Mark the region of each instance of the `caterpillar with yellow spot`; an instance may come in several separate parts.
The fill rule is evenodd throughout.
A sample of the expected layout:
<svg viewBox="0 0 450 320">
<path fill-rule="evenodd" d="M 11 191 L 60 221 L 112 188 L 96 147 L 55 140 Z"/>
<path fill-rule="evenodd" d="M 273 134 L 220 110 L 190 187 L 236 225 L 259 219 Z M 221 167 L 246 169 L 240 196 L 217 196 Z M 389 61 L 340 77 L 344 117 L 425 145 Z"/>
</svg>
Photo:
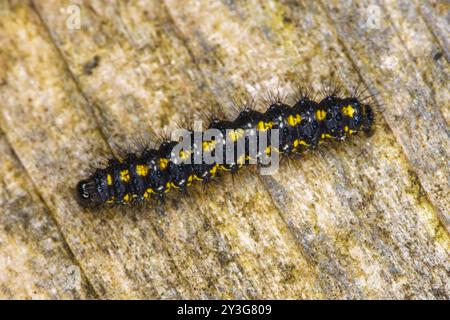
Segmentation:
<svg viewBox="0 0 450 320">
<path fill-rule="evenodd" d="M 375 118 L 373 108 L 356 94 L 344 98 L 337 91 L 328 93 L 320 102 L 314 101 L 310 94 L 301 94 L 291 106 L 278 99 L 271 100 L 265 113 L 257 112 L 251 105 L 242 107 L 237 117 L 232 121 L 213 118 L 210 122 L 206 131 L 215 129 L 219 134 L 214 138 L 205 138 L 205 132 L 188 131 L 188 150 L 178 150 L 179 141 L 165 141 L 157 148 L 146 148 L 139 154 L 129 153 L 122 159 L 111 159 L 107 167 L 97 169 L 86 179 L 79 182 L 76 187 L 77 199 L 83 207 L 96 207 L 108 204 L 128 204 L 142 201 L 151 198 L 163 198 L 165 194 L 174 189 L 182 191 L 195 182 L 207 182 L 217 175 L 218 171 L 236 172 L 246 164 L 255 163 L 260 164 L 262 158 L 274 152 L 284 156 L 301 153 L 314 148 L 320 143 L 327 140 L 343 140 L 347 137 L 362 131 L 371 132 Z M 272 139 L 267 139 L 263 148 L 255 153 L 250 153 L 250 137 L 256 137 L 256 146 L 260 147 L 262 133 L 272 138 L 276 135 L 277 145 L 272 145 Z M 221 162 L 211 162 L 207 156 L 224 154 L 231 150 L 232 158 Z M 200 142 L 192 137 L 201 135 Z M 238 148 L 239 142 L 242 147 L 240 152 L 235 152 Z"/>
</svg>

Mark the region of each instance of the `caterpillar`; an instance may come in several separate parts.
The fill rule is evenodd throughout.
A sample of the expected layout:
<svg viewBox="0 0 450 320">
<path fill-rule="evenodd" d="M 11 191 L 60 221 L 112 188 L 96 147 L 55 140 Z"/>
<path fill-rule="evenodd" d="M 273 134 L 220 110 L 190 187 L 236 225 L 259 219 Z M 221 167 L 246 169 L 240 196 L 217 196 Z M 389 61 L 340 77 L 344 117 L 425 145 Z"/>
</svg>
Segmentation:
<svg viewBox="0 0 450 320">
<path fill-rule="evenodd" d="M 159 147 L 152 148 L 146 147 L 139 153 L 129 153 L 120 159 L 116 158 L 110 159 L 106 167 L 97 169 L 86 179 L 79 181 L 76 187 L 77 200 L 82 207 L 97 207 L 105 205 L 130 204 L 152 198 L 163 199 L 168 192 L 174 189 L 183 191 L 195 182 L 208 182 L 222 171 L 234 173 L 244 166 L 253 163 L 264 165 L 268 157 L 274 154 L 285 156 L 300 154 L 309 149 L 316 148 L 319 144 L 328 140 L 343 140 L 347 137 L 362 132 L 368 133 L 372 130 L 375 117 L 373 107 L 357 94 L 344 97 L 337 91 L 329 92 L 317 103 L 310 93 L 303 90 L 291 106 L 280 99 L 269 99 L 267 110 L 263 113 L 256 111 L 253 104 L 246 104 L 241 107 L 236 118 L 232 121 L 211 117 L 206 131 L 186 130 L 184 142 L 186 149 L 180 149 L 180 141 L 164 140 Z M 207 135 L 208 130 L 216 132 L 216 136 Z M 256 152 L 251 151 L 252 147 L 256 147 Z M 227 159 L 219 161 L 215 158 Z"/>
</svg>

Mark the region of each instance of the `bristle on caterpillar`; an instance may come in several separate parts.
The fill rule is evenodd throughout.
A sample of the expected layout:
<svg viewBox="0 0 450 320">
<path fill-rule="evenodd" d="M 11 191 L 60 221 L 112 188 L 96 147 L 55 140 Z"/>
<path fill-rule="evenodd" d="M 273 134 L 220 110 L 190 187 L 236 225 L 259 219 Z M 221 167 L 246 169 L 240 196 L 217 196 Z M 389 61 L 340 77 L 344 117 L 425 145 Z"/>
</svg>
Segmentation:
<svg viewBox="0 0 450 320">
<path fill-rule="evenodd" d="M 148 147 L 144 142 L 138 143 L 143 147 L 139 153 L 128 153 L 118 159 L 111 159 L 106 167 L 97 169 L 86 179 L 79 182 L 76 187 L 77 200 L 83 207 L 96 207 L 104 205 L 127 204 L 136 203 L 152 198 L 162 199 L 165 195 L 173 190 L 185 191 L 187 187 L 198 182 L 206 183 L 223 171 L 235 173 L 244 166 L 251 163 L 262 164 L 262 158 L 274 153 L 284 156 L 300 154 L 309 149 L 313 149 L 322 142 L 329 140 L 343 140 L 347 137 L 362 132 L 370 133 L 373 128 L 375 117 L 373 108 L 356 94 L 346 97 L 340 96 L 340 90 L 325 91 L 326 96 L 319 102 L 315 101 L 315 93 L 308 89 L 299 91 L 294 95 L 295 101 L 290 105 L 284 102 L 286 97 L 279 95 L 268 95 L 264 101 L 268 106 L 264 113 L 257 111 L 253 102 L 235 105 L 234 109 L 237 114 L 234 120 L 223 120 L 210 114 L 206 115 L 210 122 L 206 129 L 215 130 L 219 133 L 219 138 L 206 138 L 206 131 L 187 130 L 188 148 L 179 150 L 179 141 L 172 141 L 161 137 L 159 146 Z M 270 137 L 277 135 L 277 145 L 271 145 L 273 140 L 267 138 L 267 144 L 256 153 L 251 153 L 248 132 L 257 137 L 256 142 L 257 148 L 262 145 L 260 136 L 264 134 Z M 232 158 L 220 163 L 212 161 L 207 156 L 222 154 L 234 150 Z"/>
</svg>

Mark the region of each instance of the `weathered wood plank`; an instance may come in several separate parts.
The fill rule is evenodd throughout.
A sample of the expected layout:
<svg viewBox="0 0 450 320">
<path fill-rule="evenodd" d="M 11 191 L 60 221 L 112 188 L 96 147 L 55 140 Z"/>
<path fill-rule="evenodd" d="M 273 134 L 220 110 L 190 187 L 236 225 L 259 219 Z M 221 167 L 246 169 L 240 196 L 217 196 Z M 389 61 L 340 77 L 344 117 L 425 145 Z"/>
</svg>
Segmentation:
<svg viewBox="0 0 450 320">
<path fill-rule="evenodd" d="M 450 7 L 448 2 L 442 1 L 416 1 L 416 7 L 419 12 L 426 23 L 430 33 L 435 37 L 440 45 L 443 52 L 447 59 L 447 63 L 450 59 L 449 42 L 448 35 L 450 32 L 450 26 L 447 19 Z M 438 52 L 436 57 L 437 58 L 440 56 Z M 449 118 L 447 111 L 447 122 Z"/>
<path fill-rule="evenodd" d="M 35 190 L 26 172 L 13 153 L 3 134 L 0 134 L 0 153 L 2 157 L 0 164 L 0 180 L 1 184 L 0 195 L 0 265 L 0 299 L 74 299 L 95 298 L 96 295 L 66 244 L 64 239 Z"/>
</svg>

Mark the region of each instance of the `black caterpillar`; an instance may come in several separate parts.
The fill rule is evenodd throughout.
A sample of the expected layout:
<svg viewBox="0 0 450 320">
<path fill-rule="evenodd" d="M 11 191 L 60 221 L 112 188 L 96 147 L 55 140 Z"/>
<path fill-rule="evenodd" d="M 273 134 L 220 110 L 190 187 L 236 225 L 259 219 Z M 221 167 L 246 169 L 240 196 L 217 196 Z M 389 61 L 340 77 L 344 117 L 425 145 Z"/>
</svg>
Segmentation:
<svg viewBox="0 0 450 320">
<path fill-rule="evenodd" d="M 293 106 L 281 102 L 282 99 L 272 99 L 265 113 L 257 112 L 252 106 L 244 106 L 234 121 L 212 119 L 207 129 L 218 129 L 224 139 L 228 134 L 232 139 L 231 148 L 236 148 L 239 140 L 244 138 L 244 151 L 236 155 L 230 163 L 211 163 L 203 160 L 194 162 L 193 157 L 201 150 L 203 154 L 214 154 L 219 148 L 216 140 L 207 140 L 199 144 L 190 139 L 191 152 L 182 151 L 181 158 L 191 160 L 189 164 L 173 160 L 174 149 L 180 142 L 167 140 L 162 142 L 158 149 L 146 148 L 138 155 L 129 152 L 123 159 L 112 159 L 106 168 L 98 169 L 88 178 L 79 182 L 76 187 L 78 202 L 85 207 L 95 207 L 105 204 L 126 204 L 138 202 L 148 198 L 162 198 L 171 189 L 183 190 L 195 181 L 207 182 L 215 176 L 218 171 L 229 171 L 233 173 L 243 166 L 255 160 L 259 163 L 261 158 L 275 152 L 285 155 L 297 154 L 316 147 L 320 142 L 327 140 L 343 140 L 347 137 L 361 131 L 370 132 L 374 122 L 374 109 L 356 94 L 349 97 L 342 97 L 336 92 L 331 92 L 317 104 L 309 94 L 300 94 Z M 243 134 L 245 129 L 270 135 L 278 133 L 279 147 L 270 146 L 270 138 L 264 150 L 254 159 L 250 155 L 248 137 Z M 193 136 L 195 132 L 190 129 L 189 133 Z"/>
</svg>

